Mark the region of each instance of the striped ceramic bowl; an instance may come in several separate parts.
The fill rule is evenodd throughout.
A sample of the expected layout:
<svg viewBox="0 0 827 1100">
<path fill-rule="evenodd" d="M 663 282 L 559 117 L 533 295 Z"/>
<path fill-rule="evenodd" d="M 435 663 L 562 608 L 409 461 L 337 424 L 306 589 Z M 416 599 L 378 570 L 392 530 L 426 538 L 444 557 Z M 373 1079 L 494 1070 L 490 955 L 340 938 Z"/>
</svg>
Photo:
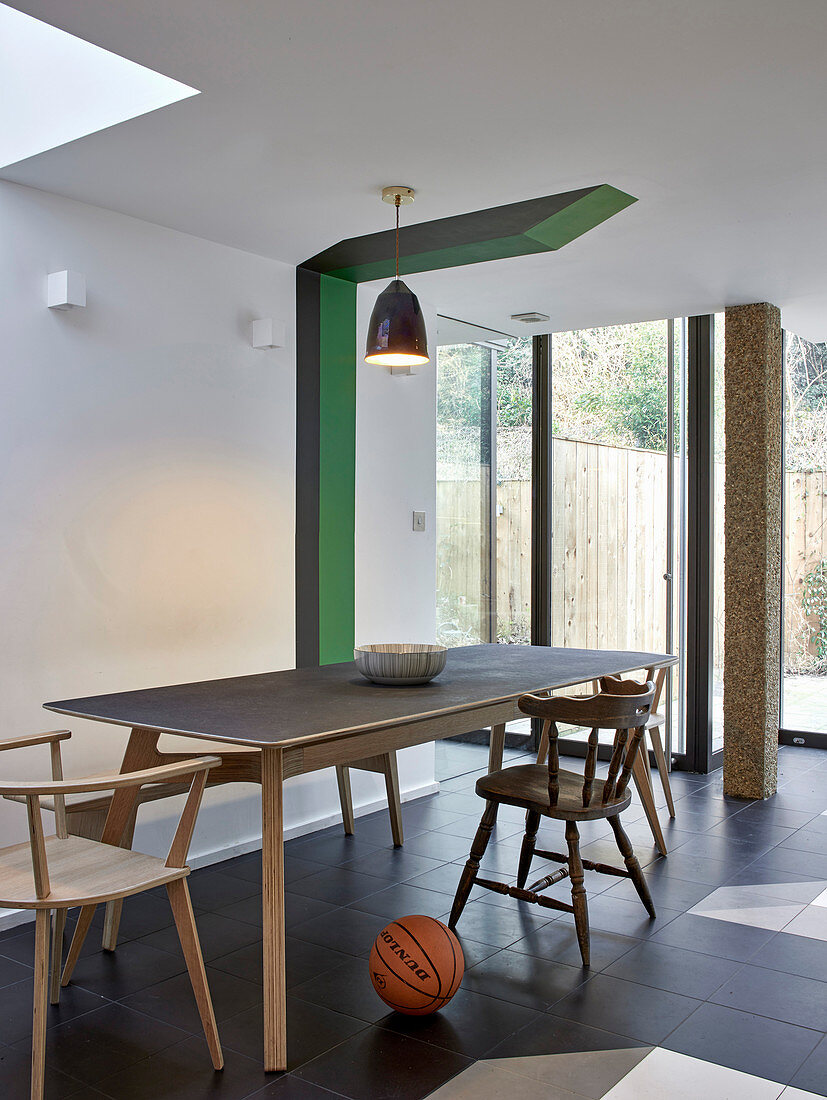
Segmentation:
<svg viewBox="0 0 827 1100">
<path fill-rule="evenodd" d="M 359 672 L 366 678 L 376 683 L 401 686 L 427 683 L 443 671 L 446 661 L 446 647 L 434 644 L 396 643 L 361 645 L 354 650 L 354 658 Z"/>
</svg>

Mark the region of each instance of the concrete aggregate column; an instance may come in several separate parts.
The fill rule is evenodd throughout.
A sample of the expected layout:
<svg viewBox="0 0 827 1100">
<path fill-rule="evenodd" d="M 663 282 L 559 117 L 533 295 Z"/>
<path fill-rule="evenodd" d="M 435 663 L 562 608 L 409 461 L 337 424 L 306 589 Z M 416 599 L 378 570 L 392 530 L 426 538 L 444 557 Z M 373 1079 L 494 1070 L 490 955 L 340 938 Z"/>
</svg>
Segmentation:
<svg viewBox="0 0 827 1100">
<path fill-rule="evenodd" d="M 781 448 L 782 400 L 782 340 L 779 308 L 765 302 L 728 308 L 725 315 L 725 422 L 726 444 L 725 513 L 724 786 L 725 795 L 752 799 L 767 798 L 776 792 L 780 694 L 781 530 L 782 459 Z"/>
</svg>

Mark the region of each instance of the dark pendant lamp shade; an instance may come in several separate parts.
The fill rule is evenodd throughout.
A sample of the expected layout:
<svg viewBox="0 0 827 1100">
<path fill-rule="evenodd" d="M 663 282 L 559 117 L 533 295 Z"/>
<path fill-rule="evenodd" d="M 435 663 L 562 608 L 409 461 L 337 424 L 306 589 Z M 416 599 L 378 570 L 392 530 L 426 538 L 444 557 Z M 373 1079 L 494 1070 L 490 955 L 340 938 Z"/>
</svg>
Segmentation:
<svg viewBox="0 0 827 1100">
<path fill-rule="evenodd" d="M 393 279 L 378 297 L 371 315 L 367 336 L 365 362 L 393 367 L 418 365 L 429 362 L 426 331 L 423 314 L 417 297 L 400 279 Z"/>
</svg>

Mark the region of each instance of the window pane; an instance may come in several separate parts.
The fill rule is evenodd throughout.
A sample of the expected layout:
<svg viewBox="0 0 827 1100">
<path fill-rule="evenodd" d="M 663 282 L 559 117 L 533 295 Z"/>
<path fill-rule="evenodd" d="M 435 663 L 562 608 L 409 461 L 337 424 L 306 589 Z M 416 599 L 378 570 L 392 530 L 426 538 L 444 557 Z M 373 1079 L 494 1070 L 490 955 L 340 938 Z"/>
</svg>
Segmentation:
<svg viewBox="0 0 827 1100">
<path fill-rule="evenodd" d="M 785 729 L 827 733 L 827 344 L 813 344 L 787 332 L 785 343 L 784 599 L 782 725 Z"/>
<path fill-rule="evenodd" d="M 724 379 L 725 313 L 714 315 L 713 409 L 714 437 L 714 476 L 713 537 L 714 545 L 713 576 L 713 753 L 723 748 L 723 684 L 724 662 L 724 574 L 725 552 L 724 523 L 725 495 L 725 408 Z"/>
<path fill-rule="evenodd" d="M 437 641 L 448 646 L 475 644 L 489 640 L 489 617 L 485 562 L 489 533 L 487 490 L 490 467 L 489 447 L 490 423 L 485 421 L 486 385 L 490 386 L 491 350 L 469 343 L 439 346 L 437 354 Z"/>
<path fill-rule="evenodd" d="M 496 427 L 496 468 L 497 490 L 496 514 L 497 640 L 508 644 L 529 644 L 531 623 L 531 534 L 533 353 L 531 337 L 504 341 L 504 346 L 494 352 L 496 359 L 497 420 Z"/>
<path fill-rule="evenodd" d="M 670 355 L 668 322 L 658 321 L 554 334 L 552 341 L 552 645 L 666 652 L 669 591 L 667 577 L 681 560 L 682 419 L 680 415 L 682 344 L 679 336 Z M 673 465 L 676 495 L 672 516 L 669 512 L 669 367 L 674 378 Z M 672 747 L 679 747 L 680 714 L 671 706 Z M 667 552 L 670 523 L 674 532 L 672 563 Z M 670 639 L 673 652 L 680 648 L 678 628 Z M 681 677 L 672 675 L 672 688 L 676 699 Z"/>
<path fill-rule="evenodd" d="M 667 495 L 667 323 L 662 321 L 553 334 L 552 348 L 552 411 L 553 425 L 552 488 L 552 645 L 661 651 L 666 649 Z"/>
</svg>

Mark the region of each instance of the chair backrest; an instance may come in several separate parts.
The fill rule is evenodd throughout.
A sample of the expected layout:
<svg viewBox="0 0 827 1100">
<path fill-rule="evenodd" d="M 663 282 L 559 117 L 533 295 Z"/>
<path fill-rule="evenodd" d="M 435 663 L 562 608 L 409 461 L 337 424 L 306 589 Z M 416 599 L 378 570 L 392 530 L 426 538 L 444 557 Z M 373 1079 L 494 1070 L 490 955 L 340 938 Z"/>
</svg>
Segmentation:
<svg viewBox="0 0 827 1100">
<path fill-rule="evenodd" d="M 621 694 L 602 693 L 587 697 L 543 697 L 527 694 L 518 699 L 519 710 L 527 715 L 544 720 L 544 735 L 548 740 L 548 765 L 550 806 L 556 807 L 559 795 L 559 777 L 558 722 L 590 729 L 582 790 L 582 805 L 587 808 L 592 801 L 600 729 L 614 730 L 615 734 L 608 774 L 603 789 L 602 804 L 623 797 L 629 782 L 633 765 L 655 694 L 655 686 L 651 681 L 636 685 L 637 691 L 626 690 Z"/>
<path fill-rule="evenodd" d="M 189 776 L 193 778 L 167 857 L 166 866 L 174 868 L 184 867 L 209 769 L 221 763 L 221 758 L 216 756 L 195 757 L 174 763 L 130 773 L 114 773 L 63 781 L 60 742 L 72 736 L 68 730 L 0 741 L 0 751 L 49 743 L 52 754 L 52 782 L 0 781 L 0 796 L 24 796 L 26 801 L 32 862 L 36 896 L 40 899 L 48 898 L 50 891 L 48 865 L 39 798 L 46 794 L 54 797 L 56 832 L 58 839 L 68 838 L 65 811 L 65 794 L 128 790 L 131 796 L 126 814 L 117 815 L 124 821 L 119 835 L 104 836 L 104 842 L 118 847 L 130 814 L 143 784 L 178 781 Z"/>
<path fill-rule="evenodd" d="M 618 695 L 632 695 L 639 694 L 646 685 L 635 680 L 626 680 L 613 676 L 603 676 L 598 683 L 602 692 Z M 650 668 L 645 671 L 645 681 L 655 683 L 655 693 L 651 707 L 652 712 L 657 710 L 662 694 L 668 670 L 665 666 L 659 669 Z"/>
</svg>

